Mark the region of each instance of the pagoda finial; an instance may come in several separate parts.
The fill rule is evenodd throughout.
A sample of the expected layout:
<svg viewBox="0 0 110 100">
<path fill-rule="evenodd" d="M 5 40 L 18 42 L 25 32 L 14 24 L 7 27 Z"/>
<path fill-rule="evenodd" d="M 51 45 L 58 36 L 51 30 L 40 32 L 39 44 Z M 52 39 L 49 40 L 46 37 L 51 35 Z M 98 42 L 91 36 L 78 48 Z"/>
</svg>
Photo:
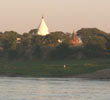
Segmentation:
<svg viewBox="0 0 110 100">
<path fill-rule="evenodd" d="M 44 19 L 44 16 L 42 16 L 42 19 Z"/>
<path fill-rule="evenodd" d="M 73 32 L 74 33 L 76 33 L 74 29 Z"/>
</svg>

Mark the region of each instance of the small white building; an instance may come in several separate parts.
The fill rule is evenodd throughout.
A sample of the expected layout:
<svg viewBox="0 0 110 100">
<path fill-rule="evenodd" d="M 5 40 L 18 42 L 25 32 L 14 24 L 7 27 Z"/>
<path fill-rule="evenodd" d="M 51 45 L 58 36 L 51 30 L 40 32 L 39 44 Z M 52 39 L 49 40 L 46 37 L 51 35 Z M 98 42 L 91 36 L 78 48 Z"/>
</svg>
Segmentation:
<svg viewBox="0 0 110 100">
<path fill-rule="evenodd" d="M 21 43 L 21 38 L 16 38 L 16 43 Z"/>
</svg>

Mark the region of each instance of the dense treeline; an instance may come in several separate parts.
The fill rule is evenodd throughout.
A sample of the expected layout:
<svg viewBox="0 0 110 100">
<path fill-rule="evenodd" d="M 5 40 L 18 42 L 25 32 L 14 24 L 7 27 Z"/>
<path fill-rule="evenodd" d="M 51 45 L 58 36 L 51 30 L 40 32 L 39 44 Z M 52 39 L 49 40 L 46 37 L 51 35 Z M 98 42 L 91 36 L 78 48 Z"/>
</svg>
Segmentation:
<svg viewBox="0 0 110 100">
<path fill-rule="evenodd" d="M 88 58 L 105 57 L 109 57 L 110 55 L 110 34 L 104 32 L 98 29 L 94 28 L 83 28 L 77 32 L 77 34 L 80 38 L 82 40 L 82 44 L 77 46 L 71 46 L 69 41 L 73 38 L 72 37 L 70 33 L 66 33 L 58 31 L 59 32 L 52 32 L 48 35 L 44 36 L 35 35 L 37 31 L 37 29 L 30 30 L 28 33 L 20 34 L 16 33 L 18 32 L 11 31 L 7 31 L 3 33 L 1 31 L 0 36 L 0 54 L 1 58 L 16 59 L 39 59 L 37 60 L 44 59 L 84 59 Z"/>
</svg>

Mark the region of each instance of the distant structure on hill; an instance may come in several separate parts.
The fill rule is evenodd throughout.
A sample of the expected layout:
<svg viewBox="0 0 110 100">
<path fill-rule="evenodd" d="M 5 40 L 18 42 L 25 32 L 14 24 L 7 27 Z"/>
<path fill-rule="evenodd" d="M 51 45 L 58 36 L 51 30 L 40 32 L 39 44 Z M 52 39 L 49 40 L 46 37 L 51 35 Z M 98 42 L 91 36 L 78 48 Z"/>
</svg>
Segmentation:
<svg viewBox="0 0 110 100">
<path fill-rule="evenodd" d="M 45 22 L 44 18 L 43 16 L 40 24 L 38 28 L 37 35 L 46 36 L 48 33 L 49 35 L 48 28 Z"/>
<path fill-rule="evenodd" d="M 70 45 L 72 46 L 76 45 L 76 46 L 80 44 L 81 44 L 81 40 L 80 39 L 77 35 L 75 31 L 73 31 L 72 35 L 72 39 L 70 41 Z"/>
</svg>

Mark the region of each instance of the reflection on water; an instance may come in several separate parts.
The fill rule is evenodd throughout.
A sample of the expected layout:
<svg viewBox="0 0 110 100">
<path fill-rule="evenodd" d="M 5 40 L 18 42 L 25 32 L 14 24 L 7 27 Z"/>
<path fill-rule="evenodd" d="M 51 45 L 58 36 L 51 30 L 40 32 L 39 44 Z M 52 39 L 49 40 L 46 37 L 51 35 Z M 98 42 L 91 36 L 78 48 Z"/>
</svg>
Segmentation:
<svg viewBox="0 0 110 100">
<path fill-rule="evenodd" d="M 110 100 L 110 81 L 104 80 L 90 80 L 84 79 L 66 78 L 2 78 L 4 77 L 0 78 L 0 100 Z"/>
</svg>

